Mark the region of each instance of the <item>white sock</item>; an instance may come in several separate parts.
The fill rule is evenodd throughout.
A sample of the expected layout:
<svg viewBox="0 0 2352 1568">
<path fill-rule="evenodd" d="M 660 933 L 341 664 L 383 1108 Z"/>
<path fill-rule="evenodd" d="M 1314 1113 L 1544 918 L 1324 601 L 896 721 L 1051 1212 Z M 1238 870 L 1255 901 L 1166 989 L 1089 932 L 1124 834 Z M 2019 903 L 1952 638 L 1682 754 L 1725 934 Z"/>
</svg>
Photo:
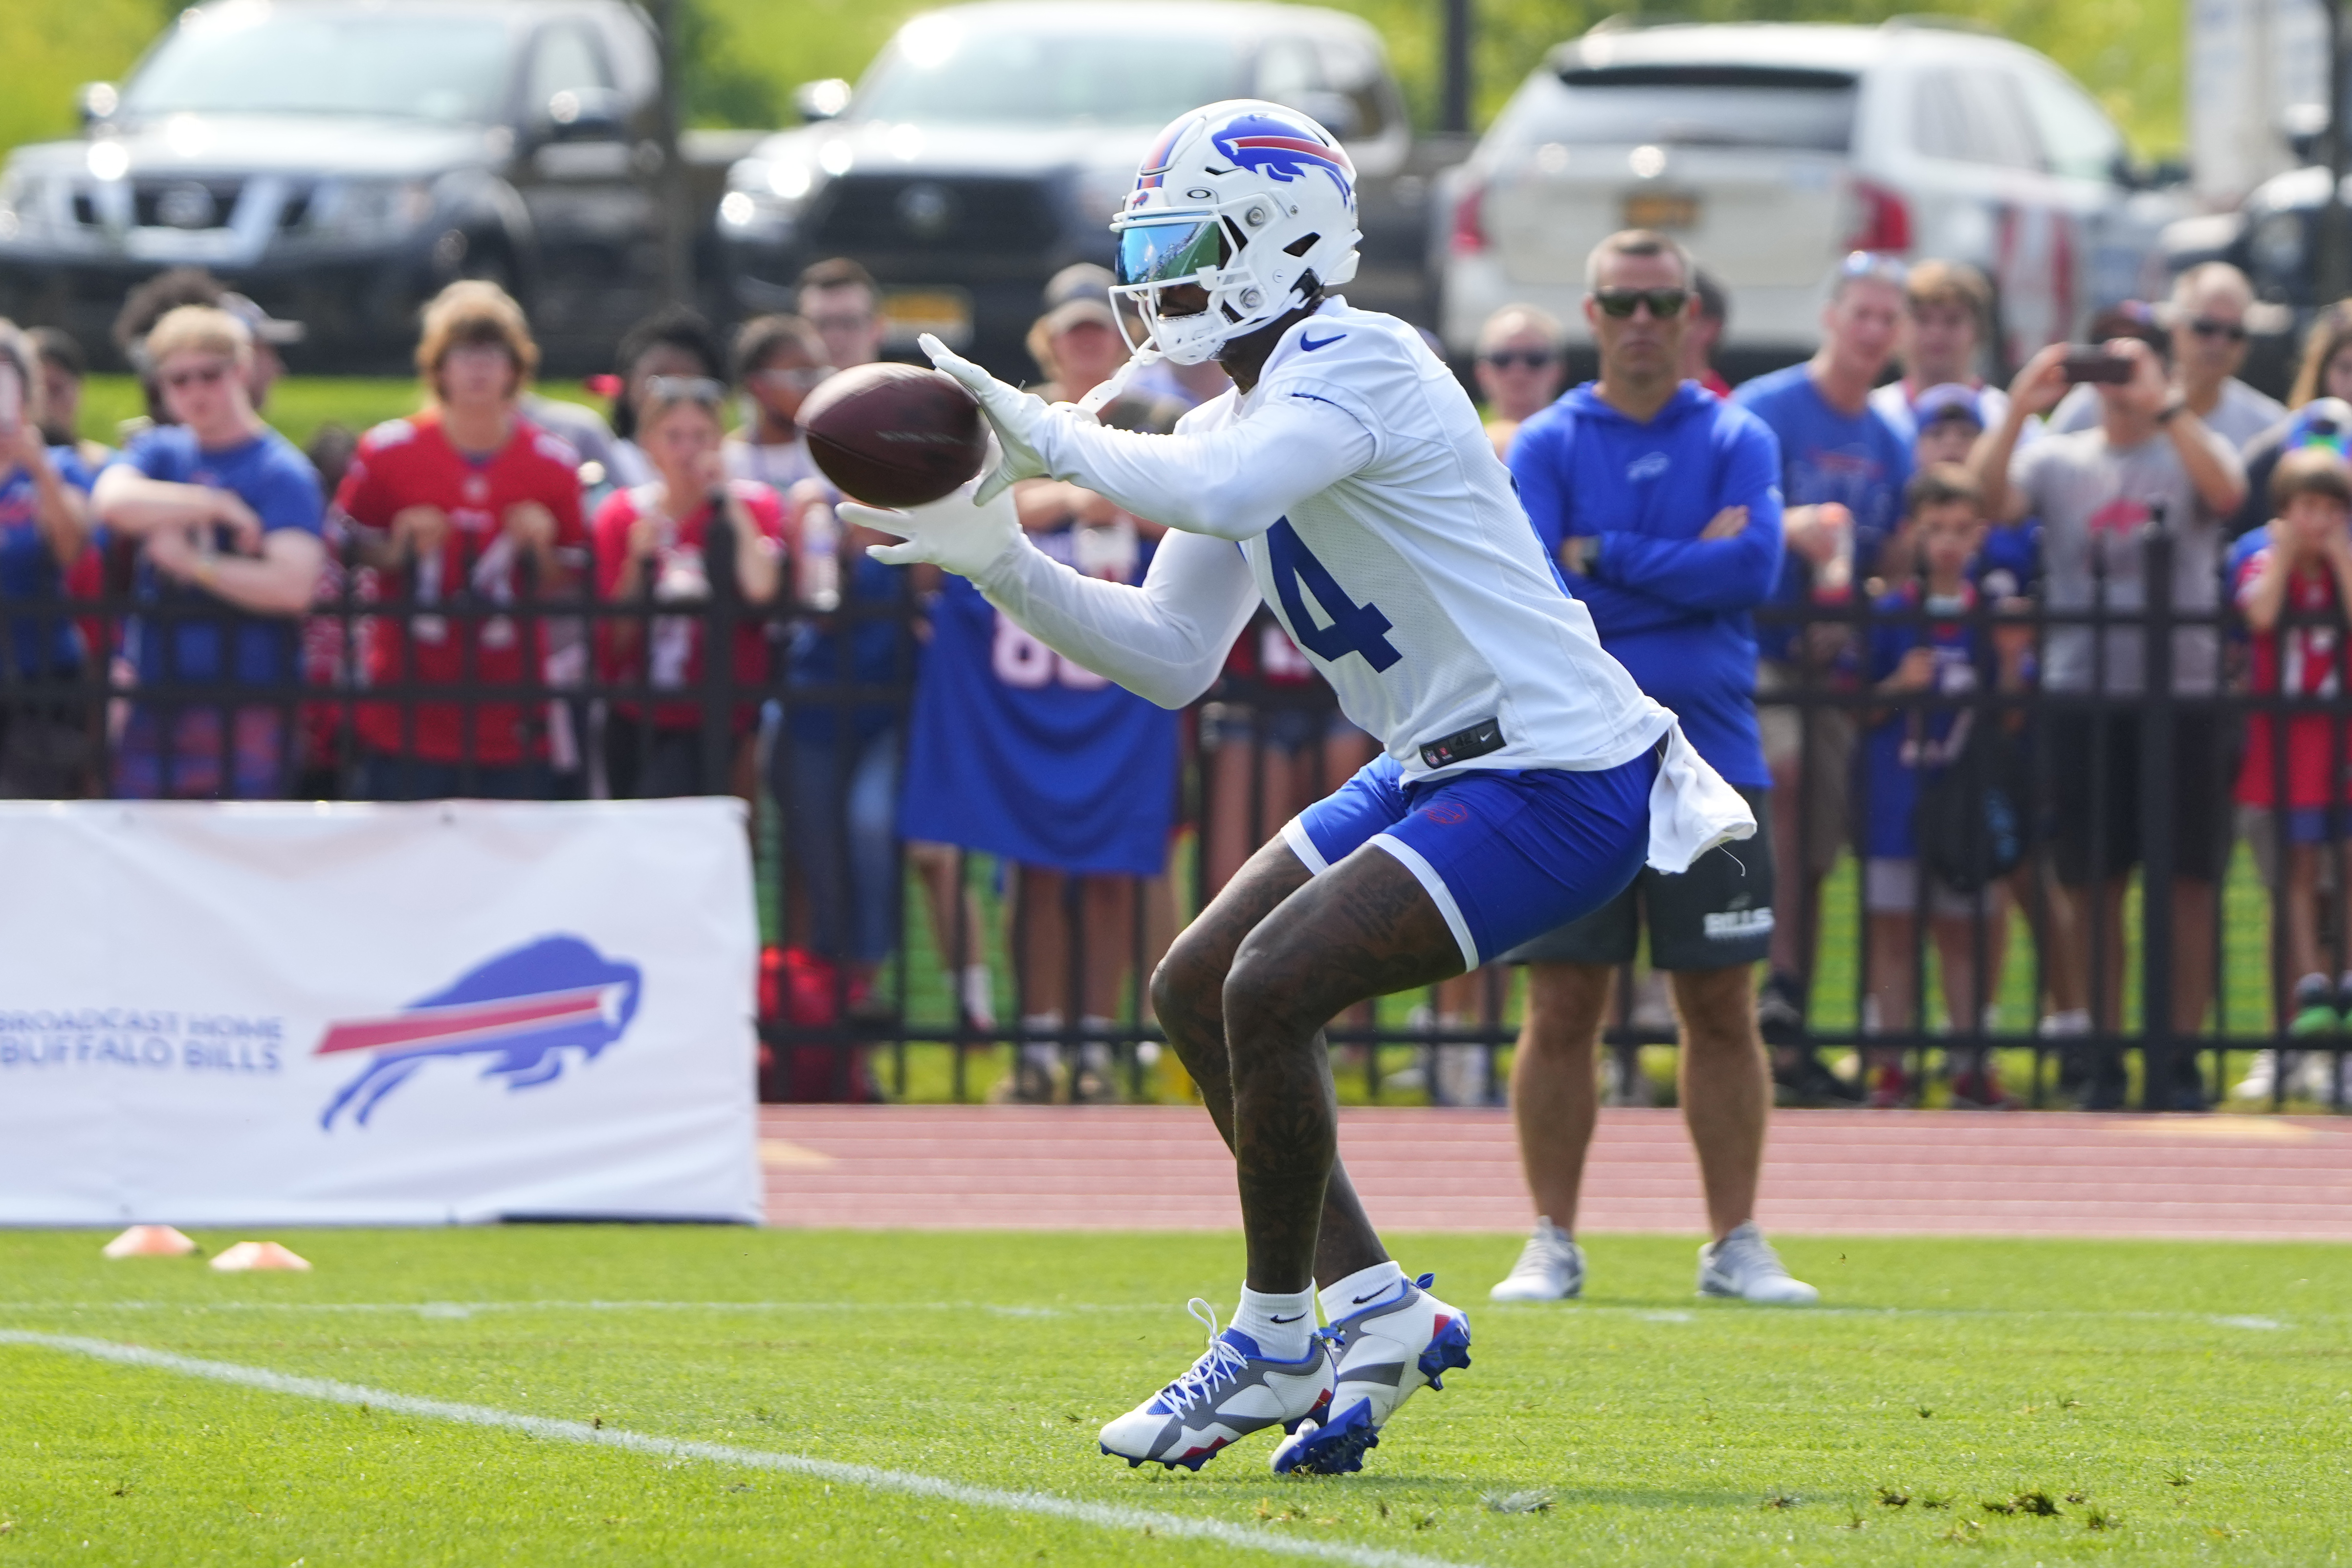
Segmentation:
<svg viewBox="0 0 2352 1568">
<path fill-rule="evenodd" d="M 1244 1286 L 1231 1327 L 1255 1341 L 1262 1355 L 1270 1360 L 1296 1362 L 1307 1358 L 1314 1333 L 1315 1293 L 1313 1288 L 1293 1293 L 1259 1292 Z"/>
<path fill-rule="evenodd" d="M 1326 1321 L 1334 1323 L 1374 1302 L 1393 1296 L 1408 1280 L 1401 1266 L 1391 1259 L 1357 1271 L 1322 1289 L 1319 1298 Z"/>
<path fill-rule="evenodd" d="M 961 992 L 962 1006 L 976 1028 L 991 1029 L 994 1027 L 992 973 L 987 963 L 975 963 L 965 967 L 961 973 Z"/>
</svg>

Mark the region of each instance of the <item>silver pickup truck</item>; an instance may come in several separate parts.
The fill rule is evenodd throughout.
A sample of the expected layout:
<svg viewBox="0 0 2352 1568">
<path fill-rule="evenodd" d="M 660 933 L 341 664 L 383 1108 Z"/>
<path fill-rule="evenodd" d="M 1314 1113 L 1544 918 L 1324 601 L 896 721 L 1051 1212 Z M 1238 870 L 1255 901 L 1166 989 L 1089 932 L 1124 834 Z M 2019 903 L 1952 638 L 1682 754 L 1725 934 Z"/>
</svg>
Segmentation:
<svg viewBox="0 0 2352 1568">
<path fill-rule="evenodd" d="M 879 279 L 900 350 L 920 331 L 932 331 L 1000 374 L 1025 379 L 1034 374 L 1022 345 L 1047 279 L 1072 261 L 1110 262 L 1108 220 L 1128 193 L 1152 136 L 1183 110 L 1228 97 L 1266 97 L 1310 114 L 1341 139 L 1356 166 L 1364 262 L 1347 293 L 1352 302 L 1425 322 L 1431 317 L 1425 258 L 1431 169 L 1461 147 L 1415 142 L 1378 34 L 1353 16 L 1304 6 L 1181 0 L 1104 5 L 992 0 L 924 14 L 904 26 L 857 83 L 814 82 L 797 95 L 808 125 L 768 138 L 731 169 L 718 226 L 740 310 L 782 309 L 802 267 L 832 255 L 856 258 Z"/>
<path fill-rule="evenodd" d="M 122 85 L 85 88 L 82 138 L 17 148 L 0 174 L 0 313 L 26 322 L 65 325 L 95 348 L 130 287 L 168 266 L 201 265 L 310 331 L 300 355 L 313 369 L 395 368 L 406 363 L 420 302 L 459 276 L 496 279 L 524 300 L 554 365 L 602 368 L 619 332 L 656 303 L 664 279 L 657 225 L 664 160 L 656 137 L 659 56 L 646 16 L 625 0 L 215 0 L 182 14 Z M 699 211 L 715 204 L 723 161 L 709 168 Z"/>
</svg>

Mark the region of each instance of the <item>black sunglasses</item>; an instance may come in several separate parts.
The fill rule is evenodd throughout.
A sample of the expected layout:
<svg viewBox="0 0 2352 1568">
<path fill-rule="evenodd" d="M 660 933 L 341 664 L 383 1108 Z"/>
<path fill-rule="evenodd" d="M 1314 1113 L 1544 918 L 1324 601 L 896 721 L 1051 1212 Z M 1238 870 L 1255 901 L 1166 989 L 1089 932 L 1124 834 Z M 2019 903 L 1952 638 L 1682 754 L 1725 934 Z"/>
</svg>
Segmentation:
<svg viewBox="0 0 2352 1568">
<path fill-rule="evenodd" d="M 1546 369 L 1558 363 L 1558 355 L 1548 350 L 1530 350 L 1516 351 L 1503 350 L 1486 353 L 1479 356 L 1483 363 L 1497 370 L 1507 370 L 1516 365 L 1531 370 Z"/>
<path fill-rule="evenodd" d="M 2199 336 L 2224 338 L 2233 342 L 2243 342 L 2248 337 L 2248 331 L 2242 324 L 2200 317 L 2193 320 L 2189 323 L 2191 331 Z"/>
<path fill-rule="evenodd" d="M 1592 297 L 1604 313 L 1615 318 L 1631 318 L 1641 304 L 1647 303 L 1652 317 L 1660 320 L 1680 315 L 1685 310 L 1690 298 L 1690 289 L 1679 288 L 1648 289 L 1601 289 L 1594 291 Z"/>
</svg>

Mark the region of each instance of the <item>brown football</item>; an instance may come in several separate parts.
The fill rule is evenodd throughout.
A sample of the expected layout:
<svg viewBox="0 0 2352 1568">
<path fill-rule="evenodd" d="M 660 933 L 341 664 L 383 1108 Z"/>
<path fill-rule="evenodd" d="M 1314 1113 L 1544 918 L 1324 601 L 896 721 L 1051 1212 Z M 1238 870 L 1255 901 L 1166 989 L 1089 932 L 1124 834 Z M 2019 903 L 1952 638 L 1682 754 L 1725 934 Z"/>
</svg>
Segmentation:
<svg viewBox="0 0 2352 1568">
<path fill-rule="evenodd" d="M 797 417 L 814 462 L 845 494 L 870 504 L 887 507 L 912 507 L 943 498 L 978 473 L 985 458 L 987 430 L 976 403 L 959 383 L 939 370 L 898 363 L 873 363 L 843 371 L 822 383 L 803 403 Z"/>
</svg>

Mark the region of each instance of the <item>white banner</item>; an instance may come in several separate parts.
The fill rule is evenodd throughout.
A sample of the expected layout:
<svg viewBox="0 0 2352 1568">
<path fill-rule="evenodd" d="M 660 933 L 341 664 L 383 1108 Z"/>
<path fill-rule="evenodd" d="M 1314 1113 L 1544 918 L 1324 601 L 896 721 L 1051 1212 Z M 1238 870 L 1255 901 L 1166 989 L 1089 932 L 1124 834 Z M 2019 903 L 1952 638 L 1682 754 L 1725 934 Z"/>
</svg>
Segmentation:
<svg viewBox="0 0 2352 1568">
<path fill-rule="evenodd" d="M 756 929 L 742 807 L 730 799 L 614 803 L 374 805 L 0 803 L 0 1224 L 431 1224 L 562 1216 L 758 1221 L 761 1215 L 753 1079 Z"/>
</svg>

